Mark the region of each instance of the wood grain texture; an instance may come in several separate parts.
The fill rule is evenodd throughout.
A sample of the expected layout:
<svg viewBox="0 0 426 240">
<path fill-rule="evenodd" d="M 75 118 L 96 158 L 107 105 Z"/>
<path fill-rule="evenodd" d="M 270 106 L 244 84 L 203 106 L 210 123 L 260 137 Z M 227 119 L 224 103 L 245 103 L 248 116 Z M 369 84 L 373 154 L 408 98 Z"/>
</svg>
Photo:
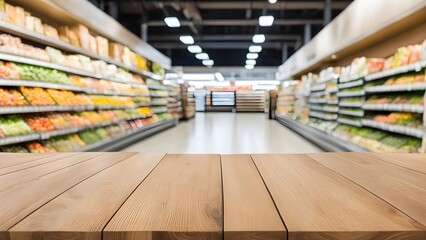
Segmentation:
<svg viewBox="0 0 426 240">
<path fill-rule="evenodd" d="M 178 240 L 182 239 L 213 240 L 222 239 L 222 200 L 220 155 L 167 155 L 134 192 L 111 220 L 104 230 L 103 238 L 107 240 Z"/>
<path fill-rule="evenodd" d="M 10 183 L 10 187 L 1 188 L 0 195 L 0 211 L 2 214 L 0 220 L 0 239 L 9 239 L 8 229 L 37 209 L 70 188 L 89 177 L 135 154 L 133 153 L 109 153 L 105 155 L 99 155 L 99 153 L 81 153 L 77 156 L 84 160 L 79 163 L 66 167 L 58 165 L 54 171 L 40 175 L 34 175 L 30 172 L 31 179 L 24 181 L 19 181 L 16 174 L 22 174 L 23 170 L 16 173 L 2 176 L 9 182 L 18 179 L 16 183 Z M 46 167 L 51 164 L 46 164 L 41 167 Z M 35 169 L 35 167 L 27 170 L 29 171 Z M 0 182 L 3 182 L 0 176 Z M 89 159 L 86 161 L 83 159 Z"/>
<path fill-rule="evenodd" d="M 53 162 L 66 159 L 66 158 L 78 155 L 78 153 L 65 153 L 64 155 L 60 154 L 60 155 L 56 154 L 52 155 L 46 155 L 43 157 L 39 159 L 33 159 L 29 161 L 18 161 L 21 163 L 17 163 L 6 167 L 6 166 L 0 169 L 0 176 L 3 175 L 8 174 L 26 169 Z M 32 158 L 28 157 L 22 156 L 23 160 L 27 160 Z M 31 155 L 26 154 L 29 156 Z"/>
<path fill-rule="evenodd" d="M 426 154 L 415 153 L 409 154 L 401 154 L 379 153 L 368 153 L 365 155 L 371 156 L 390 163 L 416 171 L 421 172 L 426 174 Z"/>
<path fill-rule="evenodd" d="M 33 161 L 34 160 L 45 158 L 59 155 L 56 153 L 46 153 L 38 154 L 18 153 L 1 153 L 0 156 L 0 169 L 11 166 Z"/>
<path fill-rule="evenodd" d="M 270 240 L 287 239 L 287 234 L 284 225 L 268 191 L 251 158 L 250 155 L 221 155 L 222 168 L 224 207 L 224 240 L 241 240 L 245 239 Z"/>
<path fill-rule="evenodd" d="M 358 185 L 325 167 L 304 155 L 251 155 L 262 176 L 275 202 L 286 225 L 289 239 L 307 239 L 311 240 L 322 239 L 334 239 L 356 240 L 372 239 L 421 239 L 426 238 L 425 228 L 420 224 Z"/>
<path fill-rule="evenodd" d="M 400 166 L 385 162 L 373 157 L 358 153 L 348 153 L 344 154 L 337 153 L 333 154 L 309 154 L 308 156 L 323 165 L 344 176 L 368 190 L 392 205 L 409 216 L 426 226 L 426 175 Z"/>
<path fill-rule="evenodd" d="M 51 239 L 75 239 L 102 240 L 101 232 L 113 215 L 130 195 L 134 190 L 161 160 L 165 154 L 155 153 L 145 153 L 143 154 L 137 154 L 114 165 L 80 183 L 62 194 L 36 211 L 12 228 L 9 232 L 12 240 Z"/>
</svg>

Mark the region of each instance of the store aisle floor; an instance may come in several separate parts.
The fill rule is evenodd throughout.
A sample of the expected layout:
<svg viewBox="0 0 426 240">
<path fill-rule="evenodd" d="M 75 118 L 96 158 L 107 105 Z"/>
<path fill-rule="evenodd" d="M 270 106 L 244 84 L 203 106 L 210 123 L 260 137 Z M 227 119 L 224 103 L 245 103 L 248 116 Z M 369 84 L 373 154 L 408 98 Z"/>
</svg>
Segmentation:
<svg viewBox="0 0 426 240">
<path fill-rule="evenodd" d="M 273 120 L 268 120 L 264 114 L 256 113 L 197 113 L 195 119 L 181 122 L 175 127 L 152 136 L 125 149 L 122 151 L 155 152 L 180 153 L 218 153 L 227 154 L 250 153 L 307 153 L 322 152 L 320 149 L 295 133 Z"/>
</svg>

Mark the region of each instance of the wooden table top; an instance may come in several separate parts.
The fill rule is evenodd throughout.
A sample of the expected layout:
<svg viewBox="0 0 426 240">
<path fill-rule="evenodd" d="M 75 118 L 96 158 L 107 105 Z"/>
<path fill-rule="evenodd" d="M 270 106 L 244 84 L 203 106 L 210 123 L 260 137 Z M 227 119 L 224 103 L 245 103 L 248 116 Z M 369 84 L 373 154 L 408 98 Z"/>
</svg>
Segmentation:
<svg viewBox="0 0 426 240">
<path fill-rule="evenodd" d="M 263 240 L 287 239 L 298 240 L 334 239 L 338 240 L 391 239 L 426 240 L 426 155 L 418 154 L 331 153 L 296 155 L 196 155 L 152 153 L 87 153 L 9 154 L 0 154 L 0 240 L 54 239 L 115 240 L 240 240 L 244 239 Z"/>
</svg>

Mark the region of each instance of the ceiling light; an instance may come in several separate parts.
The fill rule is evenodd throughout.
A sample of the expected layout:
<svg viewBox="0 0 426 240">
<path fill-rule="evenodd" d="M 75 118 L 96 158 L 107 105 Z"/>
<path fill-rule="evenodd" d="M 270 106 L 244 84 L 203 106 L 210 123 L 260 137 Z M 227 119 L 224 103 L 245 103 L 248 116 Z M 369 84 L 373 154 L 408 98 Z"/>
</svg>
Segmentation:
<svg viewBox="0 0 426 240">
<path fill-rule="evenodd" d="M 268 3 L 274 4 L 278 1 L 276 0 L 267 0 L 270 2 Z"/>
<path fill-rule="evenodd" d="M 248 70 L 250 70 L 254 68 L 254 65 L 245 65 L 245 68 Z"/>
<path fill-rule="evenodd" d="M 190 45 L 192 46 L 188 46 L 188 48 L 187 48 L 189 52 L 194 53 L 201 53 L 202 51 L 201 47 L 197 45 Z"/>
<path fill-rule="evenodd" d="M 218 73 L 215 73 L 215 76 L 218 81 L 224 81 L 225 80 L 223 76 L 220 72 L 216 72 Z"/>
<path fill-rule="evenodd" d="M 257 34 L 255 35 L 254 35 L 252 39 L 254 43 L 261 43 L 265 42 L 265 38 L 266 39 L 264 34 Z"/>
<path fill-rule="evenodd" d="M 174 17 L 167 17 L 165 18 L 164 19 L 164 20 L 167 26 L 173 28 L 180 27 L 180 22 L 178 18 Z"/>
<path fill-rule="evenodd" d="M 180 38 L 179 38 L 182 43 L 187 44 L 194 44 L 194 38 L 192 36 L 186 35 L 182 35 L 184 36 L 180 36 Z"/>
<path fill-rule="evenodd" d="M 206 53 L 199 53 L 195 55 L 196 58 L 200 60 L 208 60 L 209 58 L 208 54 Z"/>
<path fill-rule="evenodd" d="M 246 60 L 246 65 L 256 65 L 256 60 Z"/>
<path fill-rule="evenodd" d="M 214 65 L 214 61 L 212 60 L 204 60 L 202 61 L 203 65 L 208 66 L 213 66 Z"/>
<path fill-rule="evenodd" d="M 252 53 L 257 53 L 262 51 L 262 47 L 258 45 L 252 45 L 249 47 L 249 51 Z"/>
<path fill-rule="evenodd" d="M 246 55 L 247 59 L 257 59 L 259 55 L 257 54 L 259 53 L 249 53 Z"/>
<path fill-rule="evenodd" d="M 259 25 L 262 26 L 272 26 L 272 25 L 274 21 L 274 17 L 270 15 L 271 16 L 263 16 L 259 17 Z"/>
</svg>

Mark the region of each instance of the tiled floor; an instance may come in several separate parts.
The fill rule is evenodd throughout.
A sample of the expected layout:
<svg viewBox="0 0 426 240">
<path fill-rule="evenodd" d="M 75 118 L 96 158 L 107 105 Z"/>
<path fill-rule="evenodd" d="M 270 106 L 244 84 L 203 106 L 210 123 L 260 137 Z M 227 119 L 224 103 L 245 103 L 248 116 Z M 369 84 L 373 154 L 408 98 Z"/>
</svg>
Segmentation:
<svg viewBox="0 0 426 240">
<path fill-rule="evenodd" d="M 180 153 L 216 153 L 227 154 L 250 153 L 312 153 L 323 151 L 317 147 L 276 121 L 267 119 L 266 114 L 256 113 L 197 113 L 195 119 L 181 122 L 175 127 L 156 134 L 123 150 L 124 151 L 155 152 Z"/>
</svg>

